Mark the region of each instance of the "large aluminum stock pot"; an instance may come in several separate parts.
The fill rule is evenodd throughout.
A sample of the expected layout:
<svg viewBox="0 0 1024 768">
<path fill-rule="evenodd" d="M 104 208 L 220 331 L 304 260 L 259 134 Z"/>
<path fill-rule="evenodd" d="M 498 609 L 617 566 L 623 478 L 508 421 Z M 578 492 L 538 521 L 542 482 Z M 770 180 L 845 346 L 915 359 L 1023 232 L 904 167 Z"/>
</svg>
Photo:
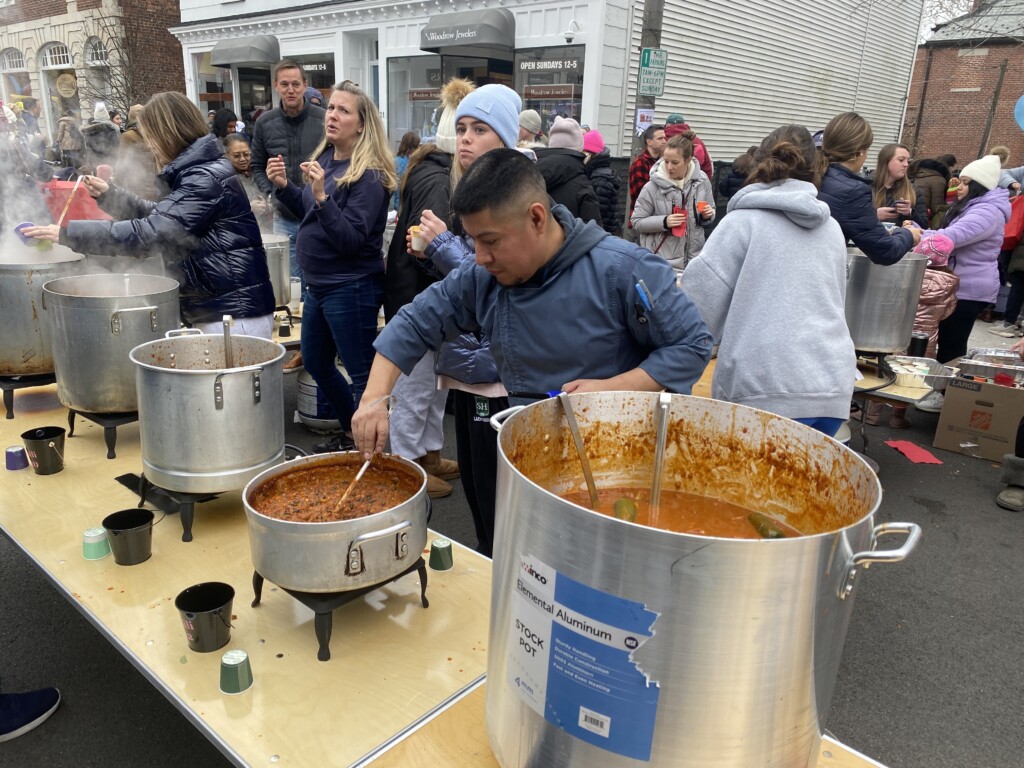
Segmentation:
<svg viewBox="0 0 1024 768">
<path fill-rule="evenodd" d="M 135 365 L 143 465 L 146 478 L 160 488 L 189 493 L 216 493 L 241 488 L 259 472 L 278 463 L 284 457 L 283 347 L 275 342 L 250 336 L 231 336 L 234 367 L 226 367 L 224 337 L 187 331 L 169 331 L 166 338 L 142 344 L 131 351 L 130 358 Z"/>
<path fill-rule="evenodd" d="M 243 492 L 253 563 L 256 572 L 280 587 L 306 592 L 325 593 L 351 590 L 383 582 L 409 568 L 419 557 L 426 543 L 428 504 L 425 472 L 419 465 L 397 456 L 375 457 L 374 462 L 384 462 L 388 471 L 408 475 L 415 493 L 403 502 L 382 511 L 353 519 L 330 522 L 295 522 L 270 517 L 256 510 L 252 503 L 254 494 L 269 483 L 314 467 L 347 467 L 351 476 L 363 461 L 359 453 L 350 452 L 301 457 L 266 470 L 251 480 Z"/>
<path fill-rule="evenodd" d="M 143 274 L 90 274 L 49 280 L 43 287 L 43 300 L 50 331 L 59 399 L 67 408 L 86 413 L 134 412 L 138 408 L 134 367 L 129 358 L 130 351 L 144 342 L 162 338 L 166 332 L 178 328 L 180 323 L 177 281 L 166 277 Z"/>
<path fill-rule="evenodd" d="M 766 412 L 708 399 L 650 393 L 606 392 L 571 396 L 598 486 L 650 488 L 655 458 L 655 412 L 660 401 L 668 410 L 668 439 L 662 464 L 664 488 L 716 498 L 782 516 L 800 530 L 820 532 L 784 539 L 728 539 L 668 532 L 609 517 L 567 502 L 556 494 L 583 488 L 580 464 L 557 398 L 507 411 L 491 420 L 500 431 L 497 507 L 488 662 L 487 723 L 492 747 L 503 768 L 616 768 L 644 764 L 682 768 L 802 768 L 815 764 L 853 603 L 858 573 L 873 563 L 901 561 L 916 545 L 921 529 L 909 523 L 872 524 L 882 493 L 877 477 L 855 453 L 811 428 Z M 899 549 L 876 551 L 876 540 L 891 533 L 907 536 Z"/>
<path fill-rule="evenodd" d="M 845 298 L 845 311 L 848 327 L 856 349 L 862 351 L 894 353 L 903 352 L 909 346 L 927 262 L 926 256 L 912 252 L 908 253 L 893 265 L 876 265 L 858 249 L 850 247 L 847 251 L 847 278 Z"/>
<path fill-rule="evenodd" d="M 9 237 L 0 251 L 0 316 L 3 322 L 4 343 L 0 347 L 0 376 L 30 375 L 52 373 L 54 365 L 48 324 L 43 320 L 42 297 L 43 284 L 51 279 L 78 272 L 83 256 L 59 245 L 54 245 L 48 251 L 24 245 Z"/>
</svg>

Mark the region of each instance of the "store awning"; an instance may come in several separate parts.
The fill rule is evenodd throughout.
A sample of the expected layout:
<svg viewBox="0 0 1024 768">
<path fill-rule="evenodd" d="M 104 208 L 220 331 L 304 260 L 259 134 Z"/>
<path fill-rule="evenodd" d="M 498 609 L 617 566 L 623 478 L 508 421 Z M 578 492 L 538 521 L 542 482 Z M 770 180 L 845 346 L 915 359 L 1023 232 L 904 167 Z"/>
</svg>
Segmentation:
<svg viewBox="0 0 1024 768">
<path fill-rule="evenodd" d="M 274 64 L 280 60 L 280 45 L 278 39 L 273 34 L 232 38 L 219 41 L 211 51 L 211 65 L 222 67 L 260 65 Z"/>
<path fill-rule="evenodd" d="M 449 49 L 458 49 L 467 47 L 504 49 L 510 51 L 515 49 L 515 19 L 511 11 L 503 8 L 498 8 L 458 13 L 445 14 L 432 17 L 421 31 L 421 50 L 444 54 Z"/>
</svg>

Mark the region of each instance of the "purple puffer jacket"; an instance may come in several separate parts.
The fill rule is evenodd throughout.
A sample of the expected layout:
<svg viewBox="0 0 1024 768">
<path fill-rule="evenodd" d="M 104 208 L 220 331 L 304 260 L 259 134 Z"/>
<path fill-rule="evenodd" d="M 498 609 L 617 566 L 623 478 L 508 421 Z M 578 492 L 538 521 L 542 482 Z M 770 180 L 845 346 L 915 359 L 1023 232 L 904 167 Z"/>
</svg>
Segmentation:
<svg viewBox="0 0 1024 768">
<path fill-rule="evenodd" d="M 955 245 L 951 265 L 961 280 L 956 299 L 967 301 L 996 302 L 999 286 L 997 259 L 1004 236 L 1004 229 L 1010 215 L 1010 206 L 1007 190 L 998 187 L 968 203 L 963 212 L 945 228 L 937 230 L 924 230 L 922 238 L 941 233 L 950 238 Z"/>
</svg>

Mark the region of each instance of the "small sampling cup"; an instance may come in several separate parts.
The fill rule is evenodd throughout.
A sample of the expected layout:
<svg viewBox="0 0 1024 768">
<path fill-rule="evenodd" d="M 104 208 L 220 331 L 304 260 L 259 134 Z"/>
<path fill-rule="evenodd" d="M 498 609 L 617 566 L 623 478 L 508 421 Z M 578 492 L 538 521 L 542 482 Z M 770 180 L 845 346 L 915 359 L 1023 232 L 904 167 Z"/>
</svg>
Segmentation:
<svg viewBox="0 0 1024 768">
<path fill-rule="evenodd" d="M 409 229 L 411 240 L 411 250 L 419 252 L 423 252 L 427 246 L 427 241 L 422 237 L 421 228 L 417 225 L 412 225 Z"/>
<path fill-rule="evenodd" d="M 109 182 L 113 175 L 113 170 L 112 166 L 105 164 L 100 164 L 96 166 L 96 176 L 104 181 Z"/>
<path fill-rule="evenodd" d="M 253 678 L 250 660 L 246 651 L 239 649 L 232 649 L 223 654 L 220 666 L 220 689 L 223 694 L 236 695 L 244 692 L 252 686 Z"/>
<path fill-rule="evenodd" d="M 697 201 L 696 206 L 698 213 L 703 214 L 710 208 L 710 204 L 705 201 Z"/>
<path fill-rule="evenodd" d="M 56 426 L 48 426 L 29 430 L 21 434 L 29 460 L 37 475 L 47 475 L 59 472 L 64 468 L 64 444 L 66 429 Z"/>
<path fill-rule="evenodd" d="M 447 539 L 438 537 L 432 541 L 429 559 L 429 565 L 431 569 L 439 571 L 447 570 L 453 568 L 453 562 L 452 543 Z"/>
<path fill-rule="evenodd" d="M 154 524 L 154 514 L 150 510 L 134 508 L 119 511 L 107 516 L 102 522 L 102 527 L 106 531 L 116 564 L 126 566 L 139 564 L 148 560 L 152 554 L 152 528 Z"/>
<path fill-rule="evenodd" d="M 6 470 L 18 470 L 27 468 L 29 465 L 28 457 L 24 448 L 20 446 L 11 446 L 6 449 Z"/>
<path fill-rule="evenodd" d="M 182 591 L 175 599 L 175 606 L 179 610 L 183 626 L 190 649 L 199 652 L 210 652 L 218 650 L 228 643 L 230 636 L 232 608 L 234 590 L 230 585 L 219 582 L 207 582 L 194 585 Z"/>
<path fill-rule="evenodd" d="M 109 539 L 106 529 L 102 527 L 95 527 L 86 530 L 83 535 L 83 558 L 87 560 L 100 560 L 111 554 L 111 548 Z"/>
<path fill-rule="evenodd" d="M 15 226 L 14 231 L 23 244 L 33 246 L 37 244 L 36 239 L 23 234 L 22 229 L 34 226 L 33 222 L 22 222 Z"/>
</svg>

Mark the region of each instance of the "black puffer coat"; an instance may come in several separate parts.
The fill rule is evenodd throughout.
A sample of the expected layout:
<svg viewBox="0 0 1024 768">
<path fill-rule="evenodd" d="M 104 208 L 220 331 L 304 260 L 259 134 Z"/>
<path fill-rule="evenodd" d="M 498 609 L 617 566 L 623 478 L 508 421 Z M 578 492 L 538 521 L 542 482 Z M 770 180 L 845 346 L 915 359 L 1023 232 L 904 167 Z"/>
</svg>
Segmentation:
<svg viewBox="0 0 1024 768">
<path fill-rule="evenodd" d="M 929 159 L 922 159 L 916 164 L 912 178 L 916 188 L 920 193 L 929 218 L 935 214 L 946 202 L 945 197 L 950 178 L 950 170 L 946 165 L 937 160 Z"/>
<path fill-rule="evenodd" d="M 610 151 L 606 148 L 592 157 L 585 165 L 585 171 L 590 180 L 599 204 L 602 227 L 609 233 L 615 236 L 621 236 L 624 217 L 620 202 L 621 182 L 611 168 L 610 157 Z"/>
<path fill-rule="evenodd" d="M 892 264 L 900 260 L 913 246 L 913 236 L 908 229 L 896 229 L 891 236 L 880 221 L 873 203 L 870 182 L 838 163 L 831 163 L 823 177 L 817 198 L 829 206 L 832 217 L 840 224 L 843 234 L 873 262 L 879 264 Z"/>
<path fill-rule="evenodd" d="M 419 224 L 422 211 L 429 209 L 450 227 L 450 173 L 452 156 L 442 151 L 435 151 L 428 154 L 407 172 L 400 197 L 399 210 L 395 231 L 388 250 L 385 280 L 384 312 L 386 320 L 390 321 L 401 307 L 409 303 L 421 292 L 438 279 L 430 268 L 408 253 L 406 235 L 409 227 Z"/>
<path fill-rule="evenodd" d="M 229 313 L 236 318 L 259 317 L 274 312 L 275 301 L 260 233 L 249 202 L 230 162 L 224 157 L 222 144 L 214 135 L 207 135 L 192 143 L 159 174 L 172 191 L 157 204 L 113 186 L 96 201 L 118 221 L 71 221 L 61 233 L 61 242 L 79 252 L 130 255 L 143 258 L 158 252 L 178 274 L 182 317 L 190 323 L 212 322 Z"/>
<path fill-rule="evenodd" d="M 544 178 L 548 193 L 555 202 L 564 206 L 577 218 L 602 224 L 601 212 L 594 189 L 584 170 L 583 154 L 574 150 L 562 148 L 535 148 L 538 169 Z"/>
</svg>

